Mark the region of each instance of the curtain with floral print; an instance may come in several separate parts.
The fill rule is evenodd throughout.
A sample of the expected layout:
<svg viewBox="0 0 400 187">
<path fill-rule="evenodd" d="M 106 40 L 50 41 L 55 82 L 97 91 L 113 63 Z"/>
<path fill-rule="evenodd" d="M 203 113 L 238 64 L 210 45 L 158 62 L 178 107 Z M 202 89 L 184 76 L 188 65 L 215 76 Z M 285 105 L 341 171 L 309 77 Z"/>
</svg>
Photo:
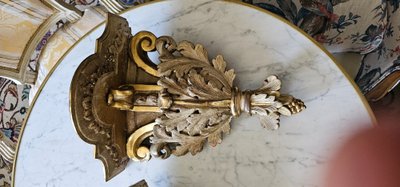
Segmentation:
<svg viewBox="0 0 400 187">
<path fill-rule="evenodd" d="M 372 90 L 382 81 L 393 72 L 400 70 L 400 9 L 400 0 L 372 0 L 366 1 L 362 0 L 243 0 L 244 2 L 252 4 L 272 12 L 286 19 L 303 30 L 327 48 L 331 53 L 346 52 L 356 52 L 363 55 L 362 62 L 355 80 L 364 94 Z M 351 63 L 360 63 L 358 62 L 348 62 Z"/>
</svg>

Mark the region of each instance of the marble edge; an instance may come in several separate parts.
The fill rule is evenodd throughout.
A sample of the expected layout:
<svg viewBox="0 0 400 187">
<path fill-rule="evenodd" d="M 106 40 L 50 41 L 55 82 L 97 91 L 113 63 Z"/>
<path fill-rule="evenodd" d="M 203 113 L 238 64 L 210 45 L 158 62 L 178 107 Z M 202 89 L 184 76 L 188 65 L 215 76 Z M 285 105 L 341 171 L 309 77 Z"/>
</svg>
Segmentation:
<svg viewBox="0 0 400 187">
<path fill-rule="evenodd" d="M 331 53 L 330 53 L 319 43 L 305 32 L 287 20 L 274 14 L 269 11 L 253 5 L 243 2 L 239 0 L 219 0 L 217 1 L 227 2 L 239 5 L 248 7 L 267 14 L 281 21 L 286 24 L 290 27 L 294 29 L 307 38 L 328 56 L 335 64 L 345 77 L 350 83 L 353 87 L 361 100 L 369 115 L 374 126 L 378 124 L 375 116 L 368 102 L 357 85 L 347 72 L 344 69 L 336 60 Z M 43 81 L 38 90 L 34 96 L 30 105 L 26 116 L 22 124 L 19 140 L 17 144 L 16 149 L 15 159 L 13 165 L 11 182 L 11 186 L 15 187 L 15 173 L 19 151 L 20 144 L 24 133 L 25 127 L 36 102 L 40 94 L 47 82 L 58 66 L 64 59 L 75 47 L 78 44 L 95 30 L 106 23 L 106 20 L 105 20 L 93 28 L 85 34 L 70 47 L 61 57 L 51 69 Z M 150 2 L 131 7 L 117 14 L 120 15 L 137 8 L 157 3 L 163 2 L 168 0 L 155 0 Z"/>
</svg>

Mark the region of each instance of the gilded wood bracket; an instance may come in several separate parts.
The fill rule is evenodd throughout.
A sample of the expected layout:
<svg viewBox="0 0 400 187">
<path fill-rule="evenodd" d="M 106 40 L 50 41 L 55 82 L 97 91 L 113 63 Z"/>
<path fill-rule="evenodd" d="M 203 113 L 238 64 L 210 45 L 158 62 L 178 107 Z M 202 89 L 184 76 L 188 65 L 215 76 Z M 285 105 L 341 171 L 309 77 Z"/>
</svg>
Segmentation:
<svg viewBox="0 0 400 187">
<path fill-rule="evenodd" d="M 230 132 L 230 121 L 244 112 L 259 117 L 261 125 L 267 129 L 274 130 L 279 127 L 279 119 L 281 115 L 288 116 L 298 113 L 306 108 L 302 101 L 291 96 L 280 93 L 281 81 L 274 75 L 267 77 L 262 86 L 255 90 L 248 90 L 242 91 L 234 85 L 235 74 L 233 69 L 228 69 L 226 61 L 220 54 L 211 60 L 205 48 L 199 44 L 195 45 L 187 41 L 177 42 L 168 36 L 157 37 L 150 32 L 142 31 L 130 37 L 129 33 L 130 29 L 124 19 L 110 14 L 108 23 L 105 32 L 98 41 L 98 47 L 96 53 L 87 58 L 78 68 L 74 76 L 71 86 L 71 110 L 76 129 L 81 138 L 87 142 L 96 145 L 96 157 L 102 160 L 106 169 L 106 181 L 120 172 L 126 165 L 128 157 L 135 161 L 146 161 L 153 157 L 165 159 L 172 154 L 179 156 L 189 153 L 193 155 L 199 153 L 207 142 L 212 146 L 222 143 L 222 135 Z M 150 60 L 146 53 L 154 51 L 159 54 L 160 63 L 157 65 Z"/>
</svg>

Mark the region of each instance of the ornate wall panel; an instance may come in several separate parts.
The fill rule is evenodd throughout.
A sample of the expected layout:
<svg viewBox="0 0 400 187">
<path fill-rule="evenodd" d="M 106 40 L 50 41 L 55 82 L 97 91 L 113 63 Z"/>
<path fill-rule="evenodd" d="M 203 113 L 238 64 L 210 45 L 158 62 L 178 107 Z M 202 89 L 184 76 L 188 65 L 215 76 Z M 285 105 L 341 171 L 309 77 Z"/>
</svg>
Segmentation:
<svg viewBox="0 0 400 187">
<path fill-rule="evenodd" d="M 72 23 L 68 23 L 61 28 L 46 42 L 46 47 L 42 50 L 40 58 L 40 64 L 38 68 L 37 78 L 34 85 L 33 85 L 30 93 L 32 97 L 35 95 L 38 89 L 46 77 L 54 66 L 71 47 L 87 33 L 105 20 L 106 14 L 102 9 L 98 8 L 87 9 L 81 20 L 80 18 L 77 22 Z"/>
<path fill-rule="evenodd" d="M 107 11 L 115 14 L 119 13 L 124 10 L 130 7 L 143 3 L 148 2 L 153 0 L 99 0 L 101 5 L 107 9 Z"/>
<path fill-rule="evenodd" d="M 38 56 L 37 52 L 41 50 L 43 44 L 54 31 L 58 29 L 58 25 L 62 24 L 66 21 L 73 22 L 80 18 L 82 14 L 79 10 L 59 0 L 49 0 L 45 1 L 33 0 L 0 0 L 0 76 L 10 78 L 20 83 L 34 83 L 36 76 L 35 67 L 29 68 L 30 62 L 37 60 Z"/>
</svg>

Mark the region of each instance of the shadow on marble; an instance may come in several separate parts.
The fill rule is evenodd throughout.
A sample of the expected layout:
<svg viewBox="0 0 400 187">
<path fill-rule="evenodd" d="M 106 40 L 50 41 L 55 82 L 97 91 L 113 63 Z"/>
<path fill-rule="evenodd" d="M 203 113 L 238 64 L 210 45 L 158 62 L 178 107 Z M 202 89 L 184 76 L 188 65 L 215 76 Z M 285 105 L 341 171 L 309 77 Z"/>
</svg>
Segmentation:
<svg viewBox="0 0 400 187">
<path fill-rule="evenodd" d="M 395 125 L 400 125 L 399 123 L 400 119 L 400 87 L 397 87 L 392 91 L 388 93 L 385 97 L 380 100 L 376 102 L 370 102 L 370 105 L 374 112 L 376 116 L 377 120 L 380 125 L 388 126 Z"/>
</svg>

